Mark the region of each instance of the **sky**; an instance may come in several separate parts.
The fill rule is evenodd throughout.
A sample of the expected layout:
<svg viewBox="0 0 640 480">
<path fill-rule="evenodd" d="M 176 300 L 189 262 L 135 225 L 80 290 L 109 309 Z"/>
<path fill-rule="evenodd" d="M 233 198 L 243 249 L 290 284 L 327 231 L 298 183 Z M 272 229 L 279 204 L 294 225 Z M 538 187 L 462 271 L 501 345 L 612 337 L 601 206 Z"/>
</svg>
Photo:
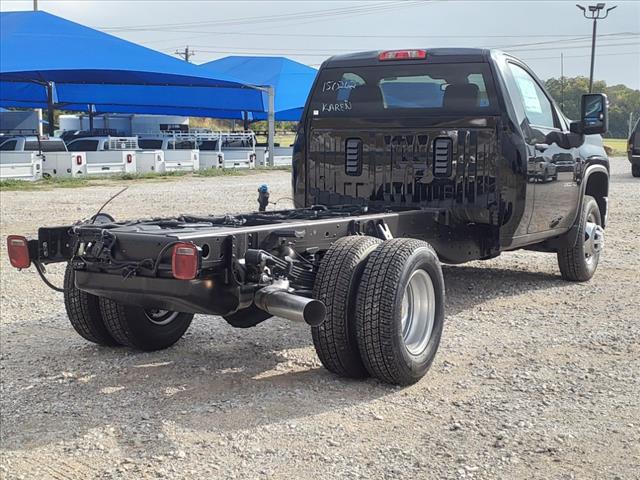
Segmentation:
<svg viewBox="0 0 640 480">
<path fill-rule="evenodd" d="M 561 76 L 561 54 L 563 54 L 565 76 L 589 75 L 592 22 L 584 18 L 575 1 L 501 1 L 373 0 L 368 1 L 310 0 L 264 1 L 186 0 L 37 0 L 39 9 L 172 55 L 188 46 L 195 52 L 191 62 L 202 63 L 229 55 L 282 55 L 315 67 L 331 55 L 355 51 L 421 47 L 486 47 L 499 48 L 520 57 L 543 79 Z M 640 1 L 635 1 L 607 2 L 607 7 L 617 5 L 607 19 L 599 21 L 594 78 L 612 85 L 621 83 L 640 90 Z M 0 0 L 0 10 L 32 10 L 34 0 Z M 55 46 L 51 46 L 50 54 L 55 54 Z"/>
</svg>

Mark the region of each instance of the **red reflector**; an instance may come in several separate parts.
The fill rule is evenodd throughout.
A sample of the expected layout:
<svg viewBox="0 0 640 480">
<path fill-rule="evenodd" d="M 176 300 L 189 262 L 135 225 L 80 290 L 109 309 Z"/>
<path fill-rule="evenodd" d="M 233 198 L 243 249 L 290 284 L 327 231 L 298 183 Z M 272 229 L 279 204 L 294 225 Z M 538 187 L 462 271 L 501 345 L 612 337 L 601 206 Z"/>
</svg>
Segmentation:
<svg viewBox="0 0 640 480">
<path fill-rule="evenodd" d="M 126 160 L 128 164 L 132 163 L 133 159 L 133 158 L 132 154 L 127 154 Z"/>
<path fill-rule="evenodd" d="M 182 280 L 190 280 L 195 278 L 197 274 L 199 263 L 199 253 L 196 245 L 189 243 L 178 243 L 173 247 L 172 264 L 172 269 L 174 278 Z"/>
<path fill-rule="evenodd" d="M 81 155 L 77 155 L 76 158 L 76 163 L 78 166 L 82 165 L 83 161 L 82 157 Z"/>
<path fill-rule="evenodd" d="M 402 60 L 421 59 L 425 59 L 427 54 L 426 50 L 395 50 L 393 51 L 384 51 L 379 54 L 379 60 L 383 61 L 390 60 Z"/>
<path fill-rule="evenodd" d="M 31 263 L 28 248 L 28 243 L 26 238 L 22 236 L 11 235 L 7 237 L 7 246 L 10 262 L 13 267 L 20 269 L 28 268 Z"/>
</svg>

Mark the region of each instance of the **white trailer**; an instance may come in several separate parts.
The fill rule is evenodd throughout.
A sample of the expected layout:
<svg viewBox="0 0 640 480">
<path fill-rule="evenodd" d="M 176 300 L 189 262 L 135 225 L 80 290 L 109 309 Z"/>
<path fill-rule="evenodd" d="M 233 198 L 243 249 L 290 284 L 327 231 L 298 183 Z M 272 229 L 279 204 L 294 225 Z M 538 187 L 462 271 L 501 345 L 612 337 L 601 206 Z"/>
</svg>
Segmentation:
<svg viewBox="0 0 640 480">
<path fill-rule="evenodd" d="M 136 164 L 138 173 L 157 173 L 161 174 L 166 172 L 166 168 L 164 151 L 160 150 L 138 150 L 136 153 Z"/>
<path fill-rule="evenodd" d="M 87 161 L 85 152 L 44 152 L 42 155 L 42 167 L 43 177 L 63 177 L 72 178 L 83 177 L 87 175 Z"/>
<path fill-rule="evenodd" d="M 42 178 L 42 158 L 40 154 L 36 152 L 24 151 L 0 151 L 0 180 L 16 180 L 35 181 Z"/>
</svg>

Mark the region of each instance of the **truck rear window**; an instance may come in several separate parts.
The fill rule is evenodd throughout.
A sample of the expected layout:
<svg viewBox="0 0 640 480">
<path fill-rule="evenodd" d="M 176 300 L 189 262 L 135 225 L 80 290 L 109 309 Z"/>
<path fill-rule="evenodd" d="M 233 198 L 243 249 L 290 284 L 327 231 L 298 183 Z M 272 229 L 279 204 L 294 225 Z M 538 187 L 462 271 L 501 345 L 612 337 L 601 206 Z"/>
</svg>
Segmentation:
<svg viewBox="0 0 640 480">
<path fill-rule="evenodd" d="M 140 149 L 148 149 L 153 150 L 162 148 L 163 140 L 161 139 L 140 139 L 139 137 L 138 141 L 138 145 Z"/>
<path fill-rule="evenodd" d="M 366 116 L 417 112 L 445 114 L 449 112 L 470 112 L 485 113 L 490 110 L 495 110 L 494 106 L 496 102 L 492 76 L 487 63 L 473 63 L 406 65 L 395 64 L 353 68 L 330 68 L 322 71 L 311 100 L 311 115 L 319 117 L 328 116 Z"/>
<path fill-rule="evenodd" d="M 31 151 L 54 152 L 63 152 L 67 151 L 65 143 L 62 141 L 41 140 L 40 142 L 36 141 L 25 141 L 24 151 Z"/>
</svg>

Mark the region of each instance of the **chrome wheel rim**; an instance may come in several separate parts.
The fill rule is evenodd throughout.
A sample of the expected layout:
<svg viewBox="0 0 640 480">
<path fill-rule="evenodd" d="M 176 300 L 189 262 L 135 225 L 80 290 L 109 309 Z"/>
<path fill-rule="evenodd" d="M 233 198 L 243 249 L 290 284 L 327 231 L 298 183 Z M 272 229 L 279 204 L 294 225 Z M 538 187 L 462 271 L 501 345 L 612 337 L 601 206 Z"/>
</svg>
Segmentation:
<svg viewBox="0 0 640 480">
<path fill-rule="evenodd" d="M 159 309 L 148 309 L 150 310 L 145 310 L 145 314 L 150 322 L 159 325 L 166 325 L 170 323 L 177 318 L 178 312 L 171 311 Z"/>
<path fill-rule="evenodd" d="M 594 261 L 602 250 L 604 246 L 604 231 L 600 225 L 598 224 L 594 213 L 590 213 L 585 226 L 584 245 L 584 250 L 585 260 L 588 265 L 592 265 Z"/>
<path fill-rule="evenodd" d="M 424 352 L 429 342 L 435 321 L 435 292 L 432 280 L 426 271 L 420 269 L 413 272 L 405 289 L 401 309 L 401 325 L 404 344 L 408 352 L 413 355 L 419 355 Z"/>
</svg>

